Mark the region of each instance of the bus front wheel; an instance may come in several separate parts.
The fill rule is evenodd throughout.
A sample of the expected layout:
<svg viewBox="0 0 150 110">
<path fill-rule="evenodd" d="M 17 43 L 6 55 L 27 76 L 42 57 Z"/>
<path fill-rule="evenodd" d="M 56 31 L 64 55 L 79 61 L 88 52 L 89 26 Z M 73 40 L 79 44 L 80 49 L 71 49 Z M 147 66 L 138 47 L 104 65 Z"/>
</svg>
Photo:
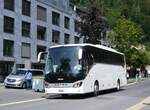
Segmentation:
<svg viewBox="0 0 150 110">
<path fill-rule="evenodd" d="M 97 80 L 94 84 L 94 96 L 98 96 L 99 94 L 99 85 Z"/>
</svg>

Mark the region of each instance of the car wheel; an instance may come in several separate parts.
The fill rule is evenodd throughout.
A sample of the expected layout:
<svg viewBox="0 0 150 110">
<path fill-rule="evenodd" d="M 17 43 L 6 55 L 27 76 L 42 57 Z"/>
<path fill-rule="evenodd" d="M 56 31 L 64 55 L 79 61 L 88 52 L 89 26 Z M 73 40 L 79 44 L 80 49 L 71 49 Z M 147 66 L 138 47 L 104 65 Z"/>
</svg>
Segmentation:
<svg viewBox="0 0 150 110">
<path fill-rule="evenodd" d="M 23 83 L 22 86 L 23 89 L 27 88 L 27 84 L 25 83 Z"/>
</svg>

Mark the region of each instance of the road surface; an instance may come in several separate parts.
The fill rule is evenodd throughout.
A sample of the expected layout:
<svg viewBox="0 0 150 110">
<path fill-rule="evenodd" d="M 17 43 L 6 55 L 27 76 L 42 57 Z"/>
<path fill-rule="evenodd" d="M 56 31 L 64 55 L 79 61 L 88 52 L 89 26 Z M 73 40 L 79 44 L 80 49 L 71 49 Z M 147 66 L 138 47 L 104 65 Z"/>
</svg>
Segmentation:
<svg viewBox="0 0 150 110">
<path fill-rule="evenodd" d="M 77 95 L 66 97 L 62 97 L 59 95 L 49 95 L 47 100 L 44 93 L 38 93 L 31 90 L 15 89 L 5 89 L 5 88 L 1 86 L 0 89 L 0 110 L 150 110 L 150 80 L 148 79 L 146 80 L 136 84 L 132 84 L 125 87 L 120 91 L 118 92 L 114 90 L 104 91 L 100 92 L 100 96 L 94 97 L 90 94 L 82 95 Z"/>
</svg>

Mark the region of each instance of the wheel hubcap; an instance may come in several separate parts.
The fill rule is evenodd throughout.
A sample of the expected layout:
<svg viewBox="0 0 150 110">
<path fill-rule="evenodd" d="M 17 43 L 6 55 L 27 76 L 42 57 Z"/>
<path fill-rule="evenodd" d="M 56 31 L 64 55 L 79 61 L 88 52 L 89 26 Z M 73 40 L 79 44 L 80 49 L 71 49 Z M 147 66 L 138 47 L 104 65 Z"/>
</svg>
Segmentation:
<svg viewBox="0 0 150 110">
<path fill-rule="evenodd" d="M 97 96 L 98 94 L 98 90 L 99 92 L 98 87 L 98 86 L 99 85 L 95 84 L 94 89 L 94 95 Z"/>
<path fill-rule="evenodd" d="M 118 81 L 117 86 L 117 90 L 120 90 L 120 83 Z"/>
<path fill-rule="evenodd" d="M 26 86 L 27 85 L 23 84 L 23 88 L 26 88 Z"/>
</svg>

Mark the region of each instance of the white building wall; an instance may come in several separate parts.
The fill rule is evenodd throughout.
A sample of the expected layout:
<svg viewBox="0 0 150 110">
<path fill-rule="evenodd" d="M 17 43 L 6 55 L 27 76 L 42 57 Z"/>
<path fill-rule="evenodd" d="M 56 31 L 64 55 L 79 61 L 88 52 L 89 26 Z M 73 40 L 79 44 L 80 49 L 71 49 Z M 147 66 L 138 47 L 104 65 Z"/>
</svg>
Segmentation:
<svg viewBox="0 0 150 110">
<path fill-rule="evenodd" d="M 39 45 L 47 47 L 47 51 L 50 46 L 54 45 L 52 42 L 52 30 L 55 30 L 60 31 L 60 44 L 64 44 L 64 34 L 66 33 L 70 35 L 70 43 L 74 43 L 74 36 L 78 36 L 76 32 L 74 32 L 74 21 L 75 17 L 71 11 L 69 10 L 64 10 L 57 6 L 49 5 L 46 4 L 41 2 L 37 2 L 36 0 L 31 0 L 31 15 L 30 17 L 23 15 L 22 14 L 22 0 L 17 0 L 17 2 L 15 2 L 15 9 L 14 11 L 10 11 L 6 9 L 4 9 L 4 1 L 2 0 L 0 0 L 0 61 L 16 61 L 17 64 L 24 64 L 27 62 L 36 63 L 37 61 L 37 45 Z M 4 57 L 3 54 L 3 41 L 4 39 L 13 40 L 14 42 L 14 57 Z M 10 17 L 14 18 L 15 22 L 14 23 L 14 34 L 4 33 L 3 30 L 3 19 L 5 15 Z M 29 59 L 25 59 L 21 57 L 21 48 L 22 42 L 29 43 L 30 43 L 31 49 L 31 58 Z M 47 20 L 46 22 L 38 20 L 37 19 L 37 5 L 41 6 L 45 8 L 46 8 L 47 14 Z M 27 37 L 22 37 L 22 32 L 21 34 L 22 28 L 22 21 L 26 21 L 30 23 L 31 30 L 30 33 L 31 36 L 29 38 Z M 37 37 L 37 25 L 43 26 L 46 27 L 46 40 L 44 41 L 38 40 Z M 56 26 L 52 24 L 52 11 L 56 12 L 60 14 L 60 26 Z M 64 16 L 66 16 L 70 18 L 70 29 L 65 29 L 64 26 Z"/>
<path fill-rule="evenodd" d="M 0 0 L 0 61 L 2 59 L 3 55 L 3 35 L 2 37 L 3 29 L 3 17 L 2 12 L 3 2 L 4 1 Z"/>
</svg>

